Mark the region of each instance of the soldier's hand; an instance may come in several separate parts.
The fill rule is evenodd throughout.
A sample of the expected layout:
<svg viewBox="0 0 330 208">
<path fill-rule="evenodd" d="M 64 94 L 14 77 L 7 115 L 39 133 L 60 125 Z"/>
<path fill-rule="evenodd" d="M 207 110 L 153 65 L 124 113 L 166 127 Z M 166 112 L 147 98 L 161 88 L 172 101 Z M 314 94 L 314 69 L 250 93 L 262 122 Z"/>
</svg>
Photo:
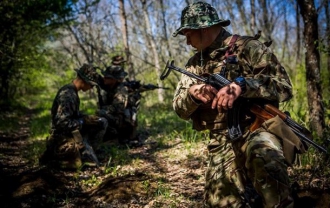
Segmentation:
<svg viewBox="0 0 330 208">
<path fill-rule="evenodd" d="M 213 109 L 217 108 L 219 112 L 222 112 L 224 110 L 232 109 L 234 101 L 238 98 L 241 93 L 242 90 L 241 90 L 240 86 L 234 83 L 232 83 L 220 89 L 213 100 L 212 105 L 212 109 Z"/>
<path fill-rule="evenodd" d="M 213 87 L 210 85 L 202 84 L 198 84 L 200 85 L 192 85 L 189 89 L 189 94 L 196 100 L 198 100 L 206 104 L 207 103 L 213 100 L 218 91 Z"/>
</svg>

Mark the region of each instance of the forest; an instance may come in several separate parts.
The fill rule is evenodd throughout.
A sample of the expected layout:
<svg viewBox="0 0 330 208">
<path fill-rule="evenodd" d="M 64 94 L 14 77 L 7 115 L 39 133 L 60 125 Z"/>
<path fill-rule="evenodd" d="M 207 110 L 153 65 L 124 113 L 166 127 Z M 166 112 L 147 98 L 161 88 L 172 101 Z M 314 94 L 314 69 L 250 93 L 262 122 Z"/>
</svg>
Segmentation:
<svg viewBox="0 0 330 208">
<path fill-rule="evenodd" d="M 195 0 L 1 0 L 0 5 L 0 179 L 2 185 L 0 189 L 0 199 L 5 207 L 203 207 L 204 174 L 207 166 L 206 132 L 193 131 L 191 122 L 180 119 L 175 113 L 172 107 L 174 92 L 181 75 L 173 72 L 164 80 L 159 80 L 168 60 L 173 60 L 176 66 L 183 68 L 189 59 L 195 52 L 192 47 L 187 45 L 185 36 L 172 37 L 173 32 L 180 26 L 181 10 Z M 280 62 L 289 74 L 293 87 L 294 98 L 280 105 L 280 110 L 289 112 L 292 119 L 312 132 L 313 141 L 326 149 L 330 148 L 330 1 L 323 0 L 204 0 L 217 10 L 220 19 L 229 19 L 232 23 L 225 29 L 234 34 L 253 36 L 260 33 L 262 42 L 271 42 L 271 48 Z M 149 83 L 170 89 L 158 89 L 142 93 L 142 97 L 138 115 L 139 124 L 138 131 L 145 141 L 143 146 L 132 148 L 110 144 L 107 150 L 107 158 L 103 161 L 100 169 L 86 168 L 73 172 L 53 171 L 38 165 L 38 158 L 45 149 L 45 141 L 49 133 L 51 121 L 50 111 L 54 97 L 59 88 L 73 80 L 76 75 L 75 69 L 79 68 L 86 62 L 103 69 L 111 64 L 111 57 L 121 55 L 127 60 L 125 67 L 129 80 L 139 80 L 145 84 Z M 299 200 L 296 207 L 330 207 L 330 171 L 328 155 L 310 146 L 307 153 L 298 156 L 296 164 L 288 170 Z M 96 89 L 88 92 L 78 94 L 81 98 L 80 109 L 89 114 L 93 114 L 97 108 L 97 100 Z"/>
</svg>

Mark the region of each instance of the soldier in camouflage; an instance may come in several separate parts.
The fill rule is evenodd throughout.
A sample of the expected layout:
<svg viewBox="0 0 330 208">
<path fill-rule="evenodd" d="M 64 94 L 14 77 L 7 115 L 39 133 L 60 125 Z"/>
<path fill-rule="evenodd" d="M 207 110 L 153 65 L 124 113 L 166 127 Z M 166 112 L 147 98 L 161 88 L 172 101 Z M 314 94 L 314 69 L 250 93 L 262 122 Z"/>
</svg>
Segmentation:
<svg viewBox="0 0 330 208">
<path fill-rule="evenodd" d="M 100 85 L 99 98 L 99 106 L 98 115 L 103 116 L 107 118 L 109 123 L 108 130 L 105 136 L 104 140 L 107 140 L 116 138 L 119 142 L 124 144 L 128 142 L 130 139 L 133 129 L 129 122 L 125 121 L 125 109 L 127 108 L 129 97 L 128 87 L 123 84 L 124 79 L 127 75 L 127 72 L 124 71 L 123 64 L 125 61 L 122 56 L 114 56 L 112 60 L 112 65 L 108 67 L 102 72 L 103 76 L 103 79 Z"/>
<path fill-rule="evenodd" d="M 66 169 L 75 169 L 80 168 L 83 164 L 87 163 L 91 164 L 96 162 L 91 160 L 87 151 L 85 151 L 87 146 L 97 150 L 107 127 L 107 119 L 90 115 L 82 115 L 79 110 L 80 103 L 80 99 L 78 95 L 78 91 L 86 92 L 96 86 L 100 75 L 98 74 L 93 66 L 85 63 L 80 69 L 75 69 L 77 76 L 71 83 L 66 85 L 59 89 L 53 103 L 51 110 L 51 116 L 52 120 L 51 127 L 51 134 L 47 139 L 46 150 L 40 159 L 40 164 L 50 164 L 56 167 Z"/>
<path fill-rule="evenodd" d="M 228 79 L 236 81 L 218 90 L 211 86 L 197 81 L 183 74 L 177 86 L 173 101 L 173 107 L 178 116 L 186 120 L 192 119 L 194 129 L 198 131 L 209 130 L 210 141 L 208 145 L 209 155 L 209 162 L 206 174 L 206 179 L 204 200 L 207 207 L 251 207 L 246 198 L 246 185 L 251 182 L 254 188 L 261 198 L 264 207 L 293 207 L 293 200 L 291 193 L 287 167 L 293 163 L 294 153 L 294 147 L 286 148 L 283 141 L 287 140 L 286 135 L 276 136 L 274 131 L 288 127 L 282 122 L 270 122 L 275 130 L 271 131 L 265 125 L 250 133 L 248 126 L 253 122 L 253 115 L 249 114 L 249 109 L 242 109 L 239 123 L 244 135 L 236 141 L 230 141 L 227 128 L 227 110 L 233 107 L 234 101 L 241 97 L 250 102 L 259 104 L 270 103 L 276 106 L 280 103 L 292 98 L 292 88 L 290 80 L 285 70 L 267 45 L 260 42 L 257 37 L 231 35 L 224 27 L 229 25 L 231 21 L 219 19 L 216 11 L 210 4 L 202 2 L 196 2 L 183 9 L 181 19 L 181 26 L 174 32 L 173 36 L 182 35 L 186 37 L 187 44 L 198 50 L 195 55 L 191 57 L 186 65 L 188 71 L 199 75 L 215 73 L 220 73 Z M 284 148 L 289 154 L 283 153 Z M 241 103 L 243 107 L 248 105 Z"/>
</svg>

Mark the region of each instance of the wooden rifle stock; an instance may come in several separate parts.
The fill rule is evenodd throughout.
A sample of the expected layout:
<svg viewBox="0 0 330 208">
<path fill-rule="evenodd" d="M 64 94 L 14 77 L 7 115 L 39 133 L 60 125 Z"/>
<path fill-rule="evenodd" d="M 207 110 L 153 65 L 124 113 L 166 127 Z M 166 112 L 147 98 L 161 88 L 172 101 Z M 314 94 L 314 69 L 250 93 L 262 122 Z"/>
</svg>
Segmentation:
<svg viewBox="0 0 330 208">
<path fill-rule="evenodd" d="M 264 109 L 262 108 L 258 105 L 253 105 L 250 109 L 251 112 L 256 116 L 255 120 L 252 124 L 249 129 L 251 132 L 259 128 L 262 124 L 263 123 L 268 120 L 274 117 L 275 116 L 271 114 Z"/>
<path fill-rule="evenodd" d="M 251 125 L 249 129 L 251 132 L 255 130 L 261 126 L 263 122 L 267 121 L 268 120 L 277 116 L 279 116 L 291 129 L 301 140 L 308 143 L 314 147 L 319 151 L 327 154 L 327 150 L 323 147 L 312 141 L 312 137 L 311 132 L 307 129 L 303 127 L 290 118 L 291 117 L 281 111 L 277 108 L 276 107 L 269 104 L 267 104 L 262 107 L 258 105 L 253 105 L 250 109 L 251 112 L 256 116 L 255 120 Z"/>
</svg>

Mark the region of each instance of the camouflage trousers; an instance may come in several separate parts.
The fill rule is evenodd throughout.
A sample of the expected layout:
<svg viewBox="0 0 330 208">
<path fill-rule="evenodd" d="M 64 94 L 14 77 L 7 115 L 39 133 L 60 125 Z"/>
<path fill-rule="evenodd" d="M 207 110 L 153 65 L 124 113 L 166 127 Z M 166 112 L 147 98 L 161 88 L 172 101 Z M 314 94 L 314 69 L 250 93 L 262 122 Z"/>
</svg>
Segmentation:
<svg viewBox="0 0 330 208">
<path fill-rule="evenodd" d="M 225 136 L 218 132 L 210 132 L 210 144 L 208 145 L 209 153 L 209 164 L 206 173 L 205 193 L 204 198 L 206 207 L 251 207 L 247 201 L 245 189 L 248 181 L 252 182 L 254 188 L 262 199 L 263 207 L 269 208 L 272 207 L 293 207 L 293 201 L 290 195 L 290 184 L 285 159 L 283 155 L 282 146 L 279 139 L 273 134 L 266 132 L 259 132 L 254 134 L 246 133 L 243 138 L 233 143 L 228 142 Z"/>
<path fill-rule="evenodd" d="M 57 135 L 51 134 L 47 139 L 47 148 L 43 155 L 42 155 L 41 159 L 43 164 L 48 164 L 56 168 L 67 169 L 75 169 L 79 168 L 82 164 L 80 151 L 78 151 L 82 148 L 76 143 L 72 136 L 66 135 Z"/>
<path fill-rule="evenodd" d="M 104 136 L 108 128 L 108 122 L 105 118 L 101 117 L 102 119 L 102 125 L 98 126 L 92 126 L 94 125 L 88 126 L 84 126 L 84 127 L 81 131 L 83 138 L 87 140 L 96 152 L 100 147 L 100 146 L 104 139 Z"/>
<path fill-rule="evenodd" d="M 53 133 L 47 138 L 46 145 L 46 150 L 40 159 L 40 162 L 44 164 L 50 164 L 56 167 L 63 169 L 76 169 L 80 167 L 84 162 L 82 157 L 81 152 L 84 148 L 81 143 L 78 143 L 73 137 L 72 133 L 62 134 L 57 134 Z M 82 136 L 92 147 L 95 151 L 99 149 L 101 143 L 107 127 L 106 119 L 103 126 L 86 128 L 81 131 Z"/>
</svg>

